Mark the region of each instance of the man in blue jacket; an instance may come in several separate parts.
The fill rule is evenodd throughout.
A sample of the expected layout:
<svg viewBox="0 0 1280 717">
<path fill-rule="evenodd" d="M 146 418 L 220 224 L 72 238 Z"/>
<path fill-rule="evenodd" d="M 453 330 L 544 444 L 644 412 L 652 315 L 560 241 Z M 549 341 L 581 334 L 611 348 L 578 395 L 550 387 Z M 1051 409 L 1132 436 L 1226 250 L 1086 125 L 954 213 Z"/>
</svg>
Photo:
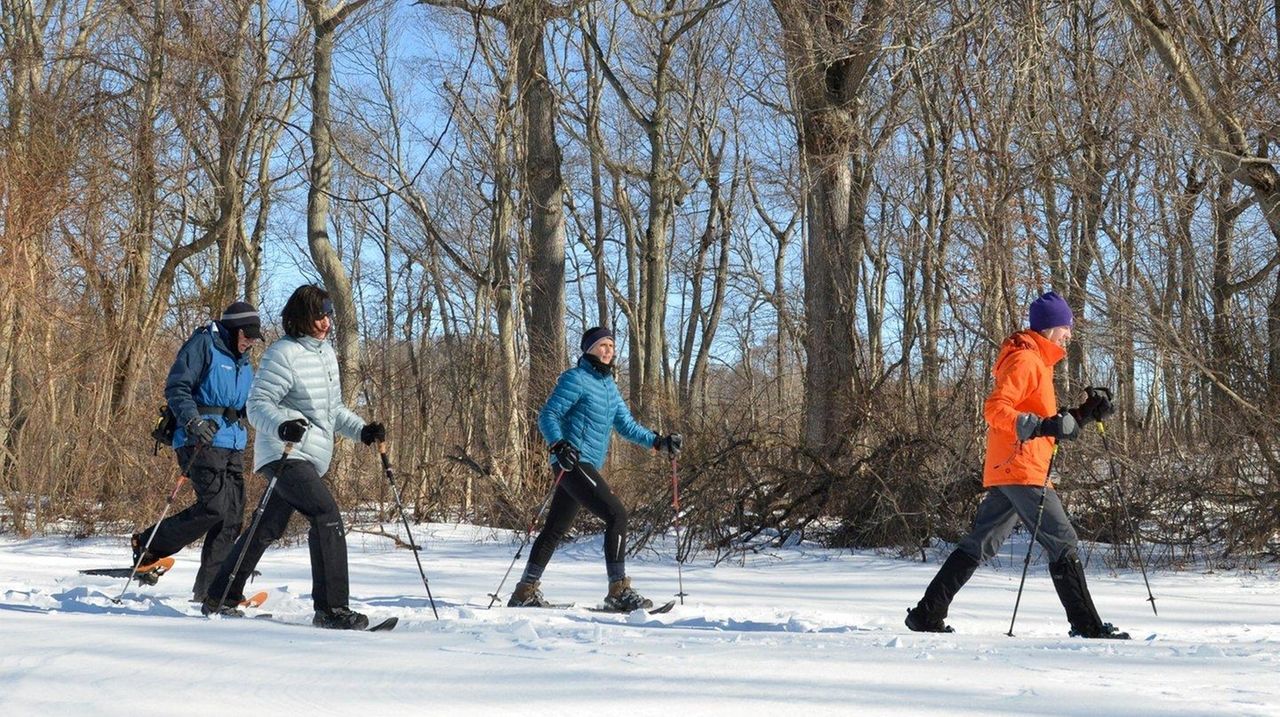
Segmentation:
<svg viewBox="0 0 1280 717">
<path fill-rule="evenodd" d="M 172 555 L 203 536 L 201 563 L 193 588 L 194 600 L 203 602 L 218 569 L 241 529 L 244 500 L 243 454 L 248 439 L 243 415 L 254 373 L 247 356 L 251 346 L 262 338 L 259 314 L 252 305 L 238 300 L 226 308 L 220 319 L 196 330 L 180 349 L 167 377 L 165 392 L 166 402 L 179 423 L 172 442 L 180 469 L 184 469 L 197 497 L 195 504 L 132 536 L 135 563 L 141 558 L 140 571 L 161 558 Z"/>
<path fill-rule="evenodd" d="M 508 602 L 508 607 L 545 607 L 549 605 L 539 589 L 540 578 L 553 553 L 582 506 L 605 522 L 604 552 L 609 585 L 605 608 L 620 611 L 651 608 L 653 603 L 632 589 L 625 568 L 627 511 L 599 473 L 604 464 L 613 430 L 633 443 L 674 454 L 681 450 L 682 438 L 677 434 L 661 436 L 638 423 L 632 416 L 613 378 L 615 346 L 612 332 L 606 327 L 591 327 L 580 341 L 583 354 L 576 367 L 562 373 L 537 422 L 549 445 L 557 481 L 543 530 L 535 541 L 523 575 Z"/>
</svg>

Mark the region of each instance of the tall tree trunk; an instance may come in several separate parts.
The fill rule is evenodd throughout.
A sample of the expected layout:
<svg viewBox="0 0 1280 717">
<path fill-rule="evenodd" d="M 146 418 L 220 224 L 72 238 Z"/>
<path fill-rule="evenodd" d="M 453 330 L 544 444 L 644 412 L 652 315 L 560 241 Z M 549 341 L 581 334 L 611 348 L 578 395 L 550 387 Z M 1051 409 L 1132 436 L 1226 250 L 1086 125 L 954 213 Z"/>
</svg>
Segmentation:
<svg viewBox="0 0 1280 717">
<path fill-rule="evenodd" d="M 352 401 L 360 387 L 360 332 L 351 283 L 340 256 L 330 241 L 328 230 L 333 141 L 329 125 L 331 118 L 330 102 L 335 34 L 342 21 L 369 0 L 341 2 L 331 9 L 325 0 L 304 0 L 312 20 L 314 35 L 312 54 L 310 143 L 312 154 L 308 175 L 307 212 L 307 237 L 311 257 L 334 304 L 336 323 L 335 347 L 338 357 L 344 402 Z"/>
<path fill-rule="evenodd" d="M 563 207 L 564 182 L 561 169 L 562 157 L 556 134 L 556 98 L 547 75 L 545 48 L 545 30 L 547 6 L 545 0 L 514 0 L 510 26 L 517 53 L 517 92 L 523 127 L 522 152 L 525 202 L 530 218 L 530 309 L 526 315 L 530 364 L 530 371 L 526 410 L 531 433 L 538 412 L 549 396 L 559 374 L 566 367 L 565 230 Z"/>
<path fill-rule="evenodd" d="M 801 125 L 802 161 L 807 214 L 808 248 L 805 264 L 805 302 L 807 311 L 805 405 L 805 441 L 810 450 L 825 457 L 838 456 L 860 423 L 861 386 L 866 378 L 859 373 L 857 326 L 859 270 L 866 229 L 867 171 L 864 117 L 868 78 L 882 51 L 881 39 L 887 22 L 886 1 L 868 0 L 858 21 L 854 20 L 851 6 L 817 5 L 799 0 L 772 0 L 781 24 L 783 51 Z"/>
</svg>

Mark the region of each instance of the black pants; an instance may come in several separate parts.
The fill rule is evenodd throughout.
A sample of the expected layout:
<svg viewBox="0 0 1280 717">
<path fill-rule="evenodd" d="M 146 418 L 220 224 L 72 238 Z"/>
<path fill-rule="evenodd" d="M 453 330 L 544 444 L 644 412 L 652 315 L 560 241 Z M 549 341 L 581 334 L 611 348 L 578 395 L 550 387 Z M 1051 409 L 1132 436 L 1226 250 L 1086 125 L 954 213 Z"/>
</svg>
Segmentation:
<svg viewBox="0 0 1280 717">
<path fill-rule="evenodd" d="M 243 451 L 206 446 L 198 451 L 195 447 L 183 447 L 176 450 L 179 468 L 188 468 L 187 477 L 197 495 L 195 504 L 140 532 L 140 539 L 145 543 L 154 527 L 156 531 L 149 550 L 155 557 L 166 557 L 178 552 L 199 538 L 204 538 L 200 567 L 193 588 L 196 598 L 203 598 L 241 529 L 244 503 Z"/>
<path fill-rule="evenodd" d="M 574 470 L 564 474 L 553 496 L 543 530 L 536 539 L 530 554 L 529 563 L 537 567 L 538 575 L 551 558 L 557 545 L 571 526 L 581 506 L 603 521 L 606 527 L 604 546 L 605 559 L 611 578 L 625 576 L 625 563 L 627 511 L 596 469 L 591 465 L 582 463 Z"/>
<path fill-rule="evenodd" d="M 244 550 L 243 562 L 229 591 L 227 603 L 232 604 L 244 598 L 245 583 L 268 546 L 283 534 L 295 509 L 307 518 L 311 526 L 308 534 L 313 582 L 312 597 L 317 611 L 349 606 L 349 585 L 346 541 L 340 511 L 327 486 L 311 462 L 300 460 L 272 461 L 260 471 L 269 478 L 274 476 L 276 481 L 256 531 L 246 546 L 246 535 L 241 536 L 234 549 L 223 563 L 209 594 L 215 599 L 221 595 L 226 586 L 238 555 Z"/>
</svg>

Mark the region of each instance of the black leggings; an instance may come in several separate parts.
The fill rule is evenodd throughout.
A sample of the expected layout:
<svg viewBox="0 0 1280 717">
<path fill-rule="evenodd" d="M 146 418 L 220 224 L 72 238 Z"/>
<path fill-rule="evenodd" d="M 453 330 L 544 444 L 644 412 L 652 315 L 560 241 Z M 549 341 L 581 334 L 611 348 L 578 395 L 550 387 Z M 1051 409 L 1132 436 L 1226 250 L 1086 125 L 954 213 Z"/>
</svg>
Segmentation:
<svg viewBox="0 0 1280 717">
<path fill-rule="evenodd" d="M 627 511 L 596 469 L 589 464 L 581 463 L 576 469 L 564 474 L 553 496 L 544 528 L 535 541 L 529 557 L 529 564 L 537 566 L 539 575 L 550 560 L 558 544 L 572 524 L 581 506 L 605 522 L 604 555 L 612 577 L 625 574 Z"/>
</svg>

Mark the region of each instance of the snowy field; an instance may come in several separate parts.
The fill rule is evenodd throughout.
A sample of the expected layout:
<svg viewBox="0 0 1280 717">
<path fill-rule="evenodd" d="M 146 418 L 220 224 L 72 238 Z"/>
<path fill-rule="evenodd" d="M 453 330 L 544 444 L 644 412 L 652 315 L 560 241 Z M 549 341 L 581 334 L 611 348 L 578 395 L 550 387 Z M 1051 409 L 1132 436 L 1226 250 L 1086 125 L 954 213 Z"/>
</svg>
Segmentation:
<svg viewBox="0 0 1280 717">
<path fill-rule="evenodd" d="M 177 566 L 153 588 L 131 587 L 121 607 L 110 603 L 124 581 L 76 574 L 79 569 L 122 565 L 127 552 L 124 538 L 0 540 L 0 716 L 57 715 L 417 715 L 498 714 L 686 717 L 699 714 L 1052 715 L 1280 715 L 1280 579 L 1273 568 L 1262 573 L 1156 573 L 1152 580 L 1161 615 L 1152 616 L 1140 574 L 1088 570 L 1101 616 L 1133 634 L 1133 642 L 1072 640 L 1043 563 L 1032 567 L 1013 639 L 1006 636 L 1021 560 L 982 567 L 951 608 L 955 635 L 914 634 L 901 621 L 939 566 L 864 553 L 798 548 L 774 550 L 717 567 L 701 560 L 684 567 L 687 602 L 665 615 L 602 615 L 585 611 L 484 609 L 515 548 L 509 534 L 465 526 L 433 525 L 416 529 L 441 619 L 434 620 L 411 554 L 374 535 L 350 534 L 352 606 L 376 619 L 398 614 L 400 626 L 390 633 L 332 632 L 259 620 L 207 620 L 188 600 L 199 551 L 180 552 Z M 253 588 L 270 591 L 268 609 L 276 618 L 306 624 L 311 614 L 308 551 L 304 545 L 268 550 Z M 605 592 L 598 537 L 562 547 L 543 578 L 548 599 L 594 606 Z M 630 563 L 635 587 L 660 604 L 677 591 L 675 563 L 653 554 Z"/>
</svg>

